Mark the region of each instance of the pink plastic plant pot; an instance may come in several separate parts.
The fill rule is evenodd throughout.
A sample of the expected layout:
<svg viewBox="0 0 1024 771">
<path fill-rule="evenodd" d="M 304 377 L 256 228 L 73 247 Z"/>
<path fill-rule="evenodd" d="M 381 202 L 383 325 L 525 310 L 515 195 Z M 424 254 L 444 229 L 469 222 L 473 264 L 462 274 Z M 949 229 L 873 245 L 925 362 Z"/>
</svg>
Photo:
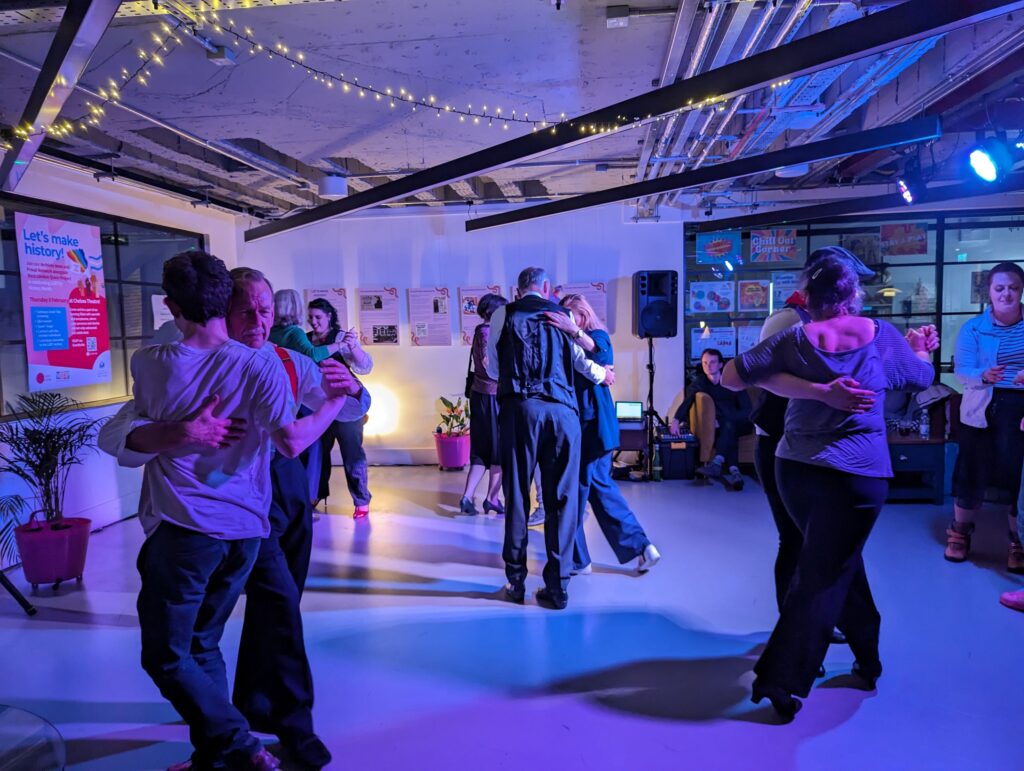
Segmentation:
<svg viewBox="0 0 1024 771">
<path fill-rule="evenodd" d="M 438 458 L 439 466 L 442 470 L 455 470 L 464 468 L 469 464 L 470 452 L 470 436 L 466 434 L 453 436 L 447 436 L 443 434 L 434 434 Z"/>
<path fill-rule="evenodd" d="M 40 584 L 50 584 L 59 585 L 62 581 L 75 579 L 81 582 L 84 570 L 91 525 L 91 520 L 84 518 L 64 518 L 58 522 L 32 521 L 15 529 L 15 536 L 26 580 L 35 588 Z"/>
</svg>

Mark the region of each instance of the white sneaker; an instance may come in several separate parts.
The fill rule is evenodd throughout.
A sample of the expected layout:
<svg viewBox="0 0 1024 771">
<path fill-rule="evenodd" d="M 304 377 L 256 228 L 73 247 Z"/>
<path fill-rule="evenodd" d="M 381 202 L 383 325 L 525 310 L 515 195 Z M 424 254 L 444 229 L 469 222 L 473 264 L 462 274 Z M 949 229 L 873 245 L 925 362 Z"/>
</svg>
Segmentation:
<svg viewBox="0 0 1024 771">
<path fill-rule="evenodd" d="M 592 574 L 593 570 L 592 563 L 588 563 L 587 565 L 579 569 L 572 569 L 570 575 L 588 575 Z"/>
<path fill-rule="evenodd" d="M 661 557 L 660 553 L 653 544 L 649 544 L 644 550 L 643 554 L 638 557 L 638 561 L 637 568 L 638 572 L 643 573 L 647 572 L 655 566 L 660 561 Z"/>
</svg>

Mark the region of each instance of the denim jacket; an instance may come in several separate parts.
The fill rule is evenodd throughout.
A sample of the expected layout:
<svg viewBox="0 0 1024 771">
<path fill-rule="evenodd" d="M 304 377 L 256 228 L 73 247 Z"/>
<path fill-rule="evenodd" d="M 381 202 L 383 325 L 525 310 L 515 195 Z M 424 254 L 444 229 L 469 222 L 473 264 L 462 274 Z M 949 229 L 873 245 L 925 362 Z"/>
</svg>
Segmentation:
<svg viewBox="0 0 1024 771">
<path fill-rule="evenodd" d="M 962 327 L 957 338 L 954 357 L 954 374 L 965 388 L 960 410 L 961 414 L 961 422 L 972 427 L 987 428 L 986 411 L 993 395 L 993 386 L 982 382 L 982 374 L 987 370 L 997 365 L 998 344 L 999 340 L 995 332 L 991 309 L 986 309 L 983 313 L 967 321 Z"/>
</svg>

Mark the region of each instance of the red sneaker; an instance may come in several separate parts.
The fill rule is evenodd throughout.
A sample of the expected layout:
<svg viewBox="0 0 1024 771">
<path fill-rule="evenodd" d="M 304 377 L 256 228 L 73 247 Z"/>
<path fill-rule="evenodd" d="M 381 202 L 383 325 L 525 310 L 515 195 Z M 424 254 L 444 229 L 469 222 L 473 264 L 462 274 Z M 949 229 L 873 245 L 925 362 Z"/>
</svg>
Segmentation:
<svg viewBox="0 0 1024 771">
<path fill-rule="evenodd" d="M 1000 597 L 1000 603 L 1008 608 L 1019 611 L 1024 612 L 1024 590 L 1003 593 Z"/>
<path fill-rule="evenodd" d="M 360 506 L 356 506 L 353 517 L 357 519 L 368 517 L 370 510 L 368 505 L 364 505 Z"/>
</svg>

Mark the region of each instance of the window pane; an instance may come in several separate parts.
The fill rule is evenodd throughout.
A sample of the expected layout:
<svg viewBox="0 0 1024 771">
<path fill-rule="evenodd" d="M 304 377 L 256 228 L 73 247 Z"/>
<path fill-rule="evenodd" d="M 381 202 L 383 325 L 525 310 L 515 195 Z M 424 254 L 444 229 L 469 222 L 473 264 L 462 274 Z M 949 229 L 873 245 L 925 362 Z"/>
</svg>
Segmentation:
<svg viewBox="0 0 1024 771">
<path fill-rule="evenodd" d="M 982 220 L 974 218 L 948 221 L 946 226 L 945 261 L 949 263 L 978 262 L 1024 261 L 1024 229 L 1020 227 L 991 228 L 985 227 Z M 1020 221 L 1024 227 L 1024 217 L 1003 217 L 1002 220 Z"/>
<path fill-rule="evenodd" d="M 116 398 L 127 397 L 124 354 L 124 344 L 119 340 L 111 340 L 111 382 L 56 390 L 83 403 Z M 6 403 L 13 403 L 18 395 L 27 393 L 27 377 L 26 350 L 24 344 L 0 345 L 0 384 L 4 402 L 2 414 L 7 415 L 11 413 Z"/>
<path fill-rule="evenodd" d="M 142 337 L 147 339 L 153 337 L 154 331 L 152 300 L 153 295 L 163 297 L 162 288 L 146 285 L 123 284 L 121 288 L 124 304 L 124 334 L 128 337 Z"/>
<path fill-rule="evenodd" d="M 987 271 L 997 263 L 979 264 L 948 264 L 944 265 L 944 287 L 943 312 L 965 312 L 980 313 L 988 302 Z"/>
<path fill-rule="evenodd" d="M 914 221 L 871 222 L 855 223 L 837 223 L 811 226 L 811 251 L 830 245 L 844 246 L 854 252 L 867 264 L 872 267 L 880 263 L 891 265 L 935 262 L 936 248 L 935 219 L 922 218 Z"/>
<path fill-rule="evenodd" d="M 875 278 L 864 283 L 864 315 L 922 315 L 936 313 L 935 269 L 933 265 L 907 267 L 890 267 L 878 273 Z"/>
<path fill-rule="evenodd" d="M 159 285 L 162 277 L 162 266 L 167 259 L 182 251 L 199 248 L 199 239 L 194 236 L 187 236 L 142 226 L 122 223 L 118 227 L 122 280 L 146 282 Z"/>
<path fill-rule="evenodd" d="M 7 274 L 0 274 L 0 341 L 24 340 L 25 336 L 22 320 L 22 300 L 20 288 L 20 280 L 18 276 Z"/>
</svg>

